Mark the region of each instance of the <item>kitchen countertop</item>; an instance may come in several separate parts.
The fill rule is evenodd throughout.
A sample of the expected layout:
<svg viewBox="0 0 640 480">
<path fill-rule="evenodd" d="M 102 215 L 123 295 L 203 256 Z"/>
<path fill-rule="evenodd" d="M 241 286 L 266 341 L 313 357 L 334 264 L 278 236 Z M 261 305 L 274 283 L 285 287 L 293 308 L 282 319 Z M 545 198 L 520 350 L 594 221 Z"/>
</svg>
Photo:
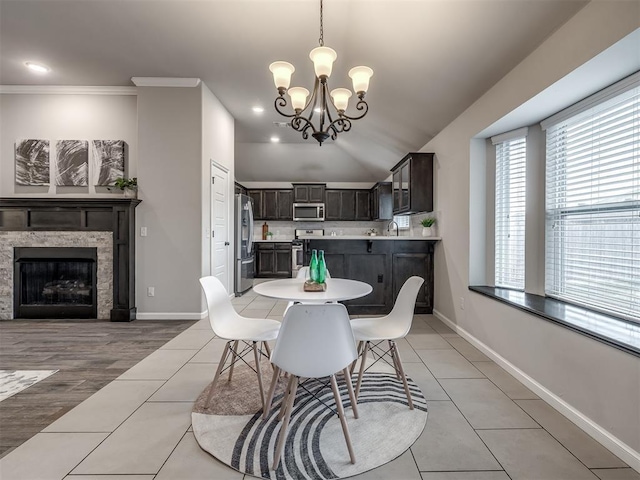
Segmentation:
<svg viewBox="0 0 640 480">
<path fill-rule="evenodd" d="M 252 241 L 255 243 L 267 242 L 278 243 L 288 243 L 292 241 L 294 239 L 290 238 L 289 239 L 285 238 L 281 238 L 283 239 L 277 238 L 279 239 L 267 239 L 269 240 L 255 239 Z"/>
<path fill-rule="evenodd" d="M 323 236 L 300 236 L 299 239 L 328 240 L 398 240 L 424 240 L 437 241 L 441 240 L 441 237 L 403 236 L 384 236 L 378 235 L 374 236 L 364 235 L 343 235 L 334 236 L 327 235 Z"/>
</svg>

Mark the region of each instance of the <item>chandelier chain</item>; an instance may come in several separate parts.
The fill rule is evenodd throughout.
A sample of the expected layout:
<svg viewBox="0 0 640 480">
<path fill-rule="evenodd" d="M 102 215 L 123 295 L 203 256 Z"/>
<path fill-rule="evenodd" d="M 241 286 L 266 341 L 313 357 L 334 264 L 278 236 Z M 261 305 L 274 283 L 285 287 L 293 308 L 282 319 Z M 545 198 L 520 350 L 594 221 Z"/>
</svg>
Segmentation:
<svg viewBox="0 0 640 480">
<path fill-rule="evenodd" d="M 324 46 L 323 32 L 323 0 L 320 0 L 320 33 L 319 44 L 320 46 Z"/>
</svg>

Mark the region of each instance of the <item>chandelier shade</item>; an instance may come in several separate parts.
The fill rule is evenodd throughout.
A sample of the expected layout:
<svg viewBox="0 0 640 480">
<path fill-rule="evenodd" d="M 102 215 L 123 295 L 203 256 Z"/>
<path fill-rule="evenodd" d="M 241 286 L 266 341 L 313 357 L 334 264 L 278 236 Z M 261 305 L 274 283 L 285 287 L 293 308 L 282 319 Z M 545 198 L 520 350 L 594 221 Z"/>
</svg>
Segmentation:
<svg viewBox="0 0 640 480">
<path fill-rule="evenodd" d="M 328 82 L 337 54 L 335 50 L 324 46 L 323 31 L 323 0 L 320 0 L 320 30 L 319 47 L 314 48 L 309 54 L 314 66 L 315 78 L 312 92 L 302 87 L 290 87 L 291 78 L 296 69 L 292 64 L 282 61 L 273 62 L 269 67 L 279 94 L 274 103 L 276 111 L 281 115 L 291 119 L 290 124 L 294 130 L 301 132 L 303 138 L 307 139 L 310 135 L 318 141 L 320 145 L 329 138 L 336 140 L 338 133 L 350 131 L 353 121 L 363 118 L 368 112 L 368 105 L 364 99 L 369 87 L 369 82 L 374 70 L 365 66 L 354 67 L 348 72 L 353 84 L 353 90 L 358 98 L 355 108 L 360 114 L 356 116 L 348 116 L 346 112 L 352 92 L 345 88 L 337 88 L 329 92 Z M 284 93 L 289 93 L 292 113 L 281 110 L 289 105 Z"/>
</svg>

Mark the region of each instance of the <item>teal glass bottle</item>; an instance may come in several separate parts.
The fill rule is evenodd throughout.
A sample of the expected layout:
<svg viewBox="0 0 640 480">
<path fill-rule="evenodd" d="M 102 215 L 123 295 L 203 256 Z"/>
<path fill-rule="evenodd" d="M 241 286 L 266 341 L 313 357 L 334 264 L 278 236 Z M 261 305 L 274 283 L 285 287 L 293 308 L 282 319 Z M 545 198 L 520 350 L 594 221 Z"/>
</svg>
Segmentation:
<svg viewBox="0 0 640 480">
<path fill-rule="evenodd" d="M 318 269 L 318 278 L 317 283 L 325 283 L 326 277 L 326 265 L 324 255 L 324 250 L 319 250 Z"/>
<path fill-rule="evenodd" d="M 309 267 L 310 280 L 317 283 L 318 281 L 318 259 L 317 250 L 313 248 L 312 252 Z"/>
</svg>

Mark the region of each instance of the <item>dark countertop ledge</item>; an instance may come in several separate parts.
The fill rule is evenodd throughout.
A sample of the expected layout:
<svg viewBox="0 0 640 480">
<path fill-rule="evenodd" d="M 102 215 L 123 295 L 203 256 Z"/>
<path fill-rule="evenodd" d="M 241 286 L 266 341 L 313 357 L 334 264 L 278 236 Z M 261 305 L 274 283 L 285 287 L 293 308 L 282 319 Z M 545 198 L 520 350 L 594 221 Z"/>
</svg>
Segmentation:
<svg viewBox="0 0 640 480">
<path fill-rule="evenodd" d="M 604 314 L 599 312 L 551 298 L 509 289 L 486 286 L 469 286 L 469 290 L 494 299 L 557 324 L 624 351 L 640 358 L 640 325 L 628 320 Z"/>
</svg>

